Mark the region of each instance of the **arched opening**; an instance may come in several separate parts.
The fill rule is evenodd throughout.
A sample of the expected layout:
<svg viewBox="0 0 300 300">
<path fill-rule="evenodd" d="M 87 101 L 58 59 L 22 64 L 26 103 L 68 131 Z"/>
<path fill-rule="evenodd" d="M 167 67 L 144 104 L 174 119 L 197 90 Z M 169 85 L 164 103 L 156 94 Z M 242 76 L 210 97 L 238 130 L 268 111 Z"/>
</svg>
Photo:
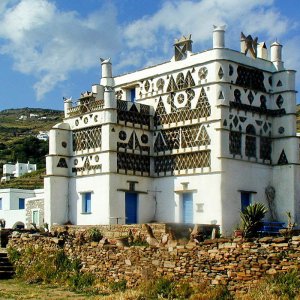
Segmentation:
<svg viewBox="0 0 300 300">
<path fill-rule="evenodd" d="M 15 223 L 12 228 L 15 229 L 24 229 L 25 227 L 24 223 L 20 221 L 19 221 Z"/>
<path fill-rule="evenodd" d="M 245 151 L 245 155 L 248 157 L 252 157 L 256 158 L 256 133 L 255 129 L 253 125 L 248 125 L 246 128 L 246 140 Z"/>
</svg>

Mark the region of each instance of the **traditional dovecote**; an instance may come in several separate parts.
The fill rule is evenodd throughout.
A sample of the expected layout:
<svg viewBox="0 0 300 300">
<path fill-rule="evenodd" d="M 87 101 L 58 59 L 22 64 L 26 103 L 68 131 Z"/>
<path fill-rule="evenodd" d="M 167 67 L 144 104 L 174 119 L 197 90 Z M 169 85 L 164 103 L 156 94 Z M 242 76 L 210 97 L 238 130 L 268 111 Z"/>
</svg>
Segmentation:
<svg viewBox="0 0 300 300">
<path fill-rule="evenodd" d="M 262 202 L 269 205 L 265 192 L 267 186 L 273 186 L 276 191 L 275 208 L 278 221 L 285 221 L 285 211 L 290 211 L 297 221 L 300 213 L 298 184 L 299 164 L 299 142 L 296 135 L 295 86 L 295 71 L 284 69 L 281 52 L 282 45 L 275 43 L 271 45 L 271 56 L 268 60 L 266 44 L 243 34 L 241 38 L 241 53 L 225 47 L 225 26 L 213 26 L 213 48 L 201 53 L 192 53 L 192 41 L 190 35 L 175 41 L 174 47 L 175 55 L 168 62 L 123 75 L 113 77 L 111 59 L 102 60 L 102 77 L 99 84 L 92 87 L 92 91 L 84 93 L 73 107 L 70 99 L 65 99 L 65 120 L 51 130 L 49 155 L 47 159 L 47 175 L 45 179 L 45 214 L 47 223 L 102 224 L 125 223 L 172 222 L 221 224 L 223 234 L 229 233 L 239 220 L 240 210 L 251 203 Z M 182 189 L 182 181 L 189 187 L 180 193 L 175 192 Z M 134 182 L 134 189 L 128 189 L 128 182 Z M 161 191 L 156 194 L 148 191 Z"/>
</svg>

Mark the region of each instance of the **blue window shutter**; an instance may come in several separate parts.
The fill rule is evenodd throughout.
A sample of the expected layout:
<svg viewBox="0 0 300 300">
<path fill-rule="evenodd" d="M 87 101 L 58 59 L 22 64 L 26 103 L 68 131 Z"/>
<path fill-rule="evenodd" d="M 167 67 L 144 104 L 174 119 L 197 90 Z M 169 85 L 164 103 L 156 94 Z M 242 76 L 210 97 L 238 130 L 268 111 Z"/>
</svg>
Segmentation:
<svg viewBox="0 0 300 300">
<path fill-rule="evenodd" d="M 25 209 L 25 199 L 23 198 L 19 198 L 19 209 Z"/>
<path fill-rule="evenodd" d="M 91 213 L 91 193 L 89 192 L 90 193 L 85 193 L 84 209 L 84 212 L 87 213 Z"/>
</svg>

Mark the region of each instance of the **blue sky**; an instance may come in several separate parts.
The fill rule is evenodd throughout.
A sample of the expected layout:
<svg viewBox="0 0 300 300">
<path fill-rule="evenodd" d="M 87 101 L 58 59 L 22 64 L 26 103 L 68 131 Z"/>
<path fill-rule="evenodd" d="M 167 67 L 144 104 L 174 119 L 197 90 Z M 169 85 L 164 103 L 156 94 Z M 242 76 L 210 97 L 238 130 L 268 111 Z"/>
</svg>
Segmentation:
<svg viewBox="0 0 300 300">
<path fill-rule="evenodd" d="M 239 40 L 241 30 L 247 35 L 258 36 L 259 41 L 265 41 L 268 46 L 277 39 L 283 46 L 283 59 L 286 67 L 300 72 L 300 0 L 140 0 L 0 0 L 0 109 L 27 107 L 37 107 L 63 109 L 63 97 L 72 97 L 75 101 L 83 91 L 90 90 L 91 85 L 100 81 L 100 57 L 112 59 L 114 75 L 120 74 L 161 62 L 169 60 L 173 53 L 172 47 L 174 39 L 192 33 L 193 51 L 198 52 L 210 48 L 212 44 L 212 25 L 226 25 L 226 46 L 239 51 Z M 297 89 L 300 90 L 300 74 L 297 74 Z"/>
</svg>

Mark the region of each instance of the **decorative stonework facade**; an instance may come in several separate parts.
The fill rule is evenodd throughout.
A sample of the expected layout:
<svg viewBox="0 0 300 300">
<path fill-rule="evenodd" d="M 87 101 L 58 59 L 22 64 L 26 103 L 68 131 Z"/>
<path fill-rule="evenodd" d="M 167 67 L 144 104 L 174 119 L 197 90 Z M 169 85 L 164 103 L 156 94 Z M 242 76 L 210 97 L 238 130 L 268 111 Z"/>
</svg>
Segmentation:
<svg viewBox="0 0 300 300">
<path fill-rule="evenodd" d="M 257 201 L 267 203 L 265 192 L 267 186 L 274 186 L 276 190 L 276 208 L 281 221 L 286 211 L 290 211 L 296 220 L 300 212 L 299 192 L 296 183 L 299 177 L 299 142 L 296 136 L 296 109 L 295 72 L 284 69 L 281 57 L 281 45 L 275 42 L 271 46 L 271 60 L 267 59 L 265 43 L 258 44 L 256 38 L 241 36 L 241 52 L 225 48 L 224 27 L 215 27 L 213 35 L 213 49 L 200 53 L 192 53 L 190 35 L 175 42 L 175 55 L 169 62 L 124 75 L 113 77 L 110 60 L 102 60 L 102 77 L 99 85 L 93 85 L 92 91 L 82 94 L 75 107 L 69 99 L 65 99 L 65 120 L 50 131 L 50 150 L 47 159 L 47 175 L 45 179 L 45 215 L 48 223 L 98 224 L 139 223 L 152 221 L 220 224 L 224 233 L 229 232 L 238 221 L 241 208 L 245 204 Z"/>
</svg>

